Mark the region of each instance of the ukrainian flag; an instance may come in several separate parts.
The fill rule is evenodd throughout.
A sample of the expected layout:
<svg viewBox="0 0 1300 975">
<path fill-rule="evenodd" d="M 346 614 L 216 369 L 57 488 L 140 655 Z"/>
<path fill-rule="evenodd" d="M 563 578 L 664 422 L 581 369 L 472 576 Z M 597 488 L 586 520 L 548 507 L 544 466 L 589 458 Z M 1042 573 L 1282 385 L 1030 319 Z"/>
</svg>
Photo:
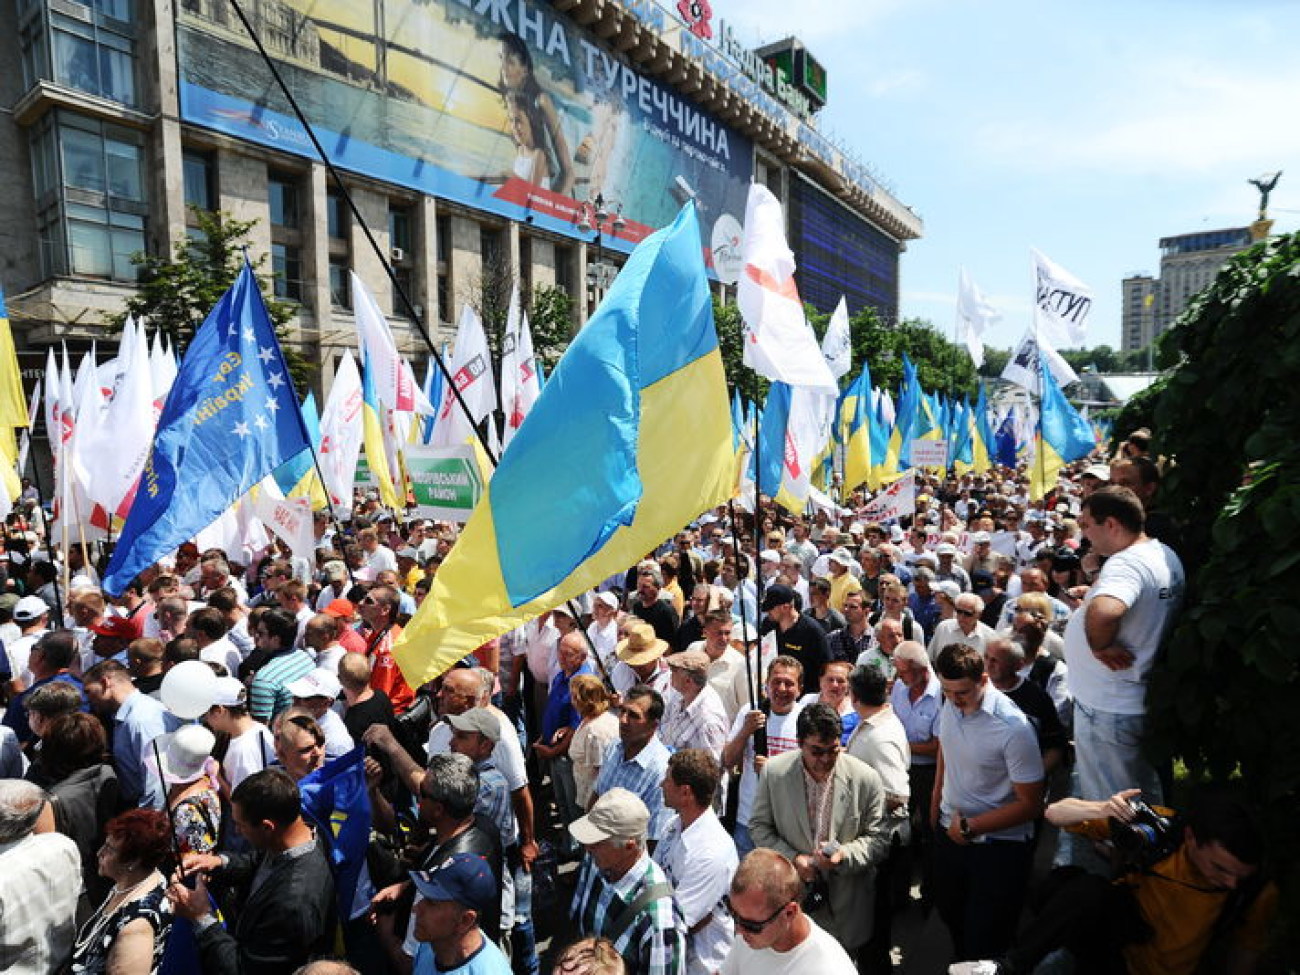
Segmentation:
<svg viewBox="0 0 1300 975">
<path fill-rule="evenodd" d="M 389 466 L 384 440 L 382 419 L 372 371 L 363 355 L 362 367 L 363 409 L 363 444 L 368 466 L 378 482 L 381 503 L 387 508 L 400 512 L 406 507 L 399 500 Z"/>
<path fill-rule="evenodd" d="M 434 579 L 430 594 L 396 643 L 395 654 L 407 682 L 415 687 L 437 676 L 486 641 L 516 627 L 626 568 L 700 513 L 726 501 L 732 494 L 734 465 L 729 408 L 694 204 L 688 204 L 670 225 L 639 244 L 596 313 L 571 344 L 503 457 L 465 531 Z"/>
<path fill-rule="evenodd" d="M 886 435 L 872 408 L 872 387 L 869 366 L 865 365 L 845 397 L 842 417 L 848 412 L 845 436 L 845 469 L 844 486 L 846 493 L 865 483 L 872 491 L 878 490 L 884 482 L 884 460 L 888 445 Z"/>
<path fill-rule="evenodd" d="M 997 450 L 989 419 L 987 396 L 984 384 L 981 382 L 972 420 L 972 470 L 976 473 L 985 473 L 991 469 L 993 453 Z"/>
<path fill-rule="evenodd" d="M 302 404 L 302 414 L 311 442 L 311 448 L 302 452 L 296 457 L 277 468 L 272 475 L 284 498 L 309 497 L 313 509 L 323 509 L 329 504 L 315 467 L 315 452 L 319 449 L 321 441 L 319 414 L 314 394 L 309 392 Z"/>
<path fill-rule="evenodd" d="M 16 428 L 28 426 L 28 418 L 15 346 L 2 290 L 0 292 L 0 485 L 10 502 L 15 501 L 21 492 L 21 484 L 16 470 L 17 456 Z"/>
<path fill-rule="evenodd" d="M 903 473 L 910 465 L 910 444 L 917 426 L 923 396 L 914 366 L 905 353 L 903 359 L 903 376 L 895 424 L 889 439 L 885 463 L 886 476 L 892 480 Z"/>
<path fill-rule="evenodd" d="M 787 434 L 792 401 L 792 386 L 775 379 L 770 385 L 759 426 L 759 435 L 756 454 L 756 476 L 757 492 L 774 499 L 781 489 L 787 443 Z"/>
<path fill-rule="evenodd" d="M 1040 499 L 1056 486 L 1060 470 L 1067 464 L 1088 455 L 1096 447 L 1090 425 L 1068 402 L 1046 364 L 1046 357 L 1039 357 L 1039 368 L 1042 393 L 1039 423 L 1035 438 L 1036 454 L 1030 472 L 1030 497 L 1034 500 Z"/>
</svg>

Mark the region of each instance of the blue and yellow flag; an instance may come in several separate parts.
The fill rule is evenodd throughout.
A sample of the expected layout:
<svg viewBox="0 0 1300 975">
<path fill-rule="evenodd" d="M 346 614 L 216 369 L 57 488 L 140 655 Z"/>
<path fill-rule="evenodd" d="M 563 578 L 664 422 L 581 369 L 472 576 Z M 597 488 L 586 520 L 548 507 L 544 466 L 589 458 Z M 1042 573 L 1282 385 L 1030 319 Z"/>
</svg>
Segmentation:
<svg viewBox="0 0 1300 975">
<path fill-rule="evenodd" d="M 869 366 L 864 363 L 862 371 L 850 388 L 852 393 L 845 398 L 844 407 L 851 408 L 845 438 L 845 465 L 844 488 L 847 493 L 863 484 L 873 491 L 879 489 L 883 483 L 885 455 L 887 451 L 887 437 L 875 414 L 872 404 L 873 396 Z"/>
<path fill-rule="evenodd" d="M 904 352 L 903 359 L 903 374 L 895 423 L 888 444 L 885 466 L 887 477 L 891 479 L 901 475 L 910 465 L 910 450 L 921 407 L 922 393 L 915 368 Z"/>
<path fill-rule="evenodd" d="M 361 365 L 363 398 L 362 416 L 363 422 L 363 446 L 368 466 L 377 481 L 381 504 L 393 511 L 402 511 L 405 507 L 399 499 L 394 484 L 394 479 L 388 463 L 388 457 L 384 442 L 382 408 L 379 402 L 371 370 L 364 358 Z"/>
<path fill-rule="evenodd" d="M 1030 472 L 1030 498 L 1037 501 L 1056 486 L 1060 470 L 1067 464 L 1088 455 L 1096 447 L 1090 425 L 1067 401 L 1046 363 L 1046 357 L 1040 357 L 1039 366 L 1042 395 L 1038 427 L 1035 440 L 1036 451 Z"/>
<path fill-rule="evenodd" d="M 205 528 L 265 476 L 309 447 L 308 435 L 284 359 L 251 268 L 246 263 L 231 289 L 223 296 L 194 336 L 162 411 L 151 453 L 103 583 L 105 591 L 119 595 L 137 574 Z"/>
<path fill-rule="evenodd" d="M 367 867 L 367 856 L 372 817 L 364 771 L 365 747 L 359 746 L 310 773 L 299 782 L 303 814 L 316 828 L 316 836 L 323 841 L 331 863 L 340 920 L 351 920 L 368 910 L 374 891 Z"/>
<path fill-rule="evenodd" d="M 28 417 L 16 351 L 3 294 L 0 289 L 0 485 L 10 502 L 15 501 L 21 492 L 21 483 L 16 468 L 18 454 L 15 429 L 28 426 Z"/>
<path fill-rule="evenodd" d="M 728 403 L 694 205 L 686 205 L 671 225 L 644 239 L 631 256 L 598 310 L 570 345 L 508 448 L 462 535 L 434 579 L 430 593 L 398 641 L 394 651 L 407 682 L 415 687 L 437 676 L 486 641 L 516 627 L 626 568 L 705 510 L 724 502 L 732 495 L 734 464 Z"/>
<path fill-rule="evenodd" d="M 781 488 L 793 387 L 778 380 L 771 383 L 759 425 L 759 432 L 756 456 L 757 492 L 774 499 Z"/>
<path fill-rule="evenodd" d="M 273 477 L 282 494 L 287 498 L 306 497 L 311 500 L 312 508 L 318 510 L 328 506 L 328 501 L 315 466 L 315 451 L 319 450 L 321 442 L 320 421 L 314 394 L 309 391 L 301 406 L 303 417 L 313 449 L 302 452 L 295 458 L 282 465 L 273 473 Z"/>
<path fill-rule="evenodd" d="M 979 474 L 986 473 L 991 467 L 996 446 L 990 423 L 986 390 L 982 380 L 979 387 L 979 392 L 972 416 L 972 472 Z"/>
</svg>

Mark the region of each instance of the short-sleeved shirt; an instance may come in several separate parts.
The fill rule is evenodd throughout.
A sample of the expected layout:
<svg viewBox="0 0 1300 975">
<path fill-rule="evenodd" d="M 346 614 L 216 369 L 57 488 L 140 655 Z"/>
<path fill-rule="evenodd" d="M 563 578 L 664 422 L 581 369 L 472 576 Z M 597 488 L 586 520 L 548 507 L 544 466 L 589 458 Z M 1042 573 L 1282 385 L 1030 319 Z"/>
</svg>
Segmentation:
<svg viewBox="0 0 1300 975">
<path fill-rule="evenodd" d="M 1163 636 L 1171 624 L 1182 597 L 1185 584 L 1183 566 L 1172 549 L 1157 540 L 1149 539 L 1132 545 L 1108 558 L 1082 605 L 1071 617 L 1065 631 L 1065 651 L 1071 691 L 1076 701 L 1090 708 L 1112 713 L 1138 715 L 1145 713 L 1146 679 Z M 1113 672 L 1093 656 L 1085 632 L 1086 615 L 1093 599 L 1105 595 L 1120 600 L 1127 608 L 1120 622 L 1117 640 L 1135 656 L 1132 666 Z"/>
<path fill-rule="evenodd" d="M 768 713 L 765 727 L 767 740 L 767 755 L 769 759 L 798 747 L 796 732 L 797 718 L 804 705 L 796 702 L 787 714 Z M 746 743 L 743 756 L 737 814 L 737 823 L 748 825 L 757 788 L 758 777 L 753 768 L 755 753 L 752 734 Z M 740 734 L 746 717 L 753 708 L 745 704 L 738 712 L 729 733 L 729 741 Z"/>
<path fill-rule="evenodd" d="M 438 965 L 430 943 L 420 943 L 413 960 L 413 975 L 511 975 L 511 964 L 499 947 L 484 935 L 481 946 L 460 965 L 451 969 L 441 969 Z"/>
<path fill-rule="evenodd" d="M 671 812 L 664 806 L 662 784 L 667 768 L 670 752 L 656 733 L 633 759 L 624 758 L 624 746 L 621 740 L 612 744 L 604 757 L 592 794 L 599 796 L 613 788 L 620 787 L 632 792 L 642 799 L 650 814 L 649 839 L 656 841 L 661 837 Z"/>
<path fill-rule="evenodd" d="M 663 838 L 654 852 L 654 859 L 663 869 L 673 887 L 673 897 L 688 932 L 707 919 L 707 923 L 693 934 L 687 935 L 687 970 L 691 973 L 712 973 L 718 970 L 730 949 L 734 936 L 734 925 L 729 914 L 721 905 L 722 897 L 727 893 L 738 864 L 737 849 L 712 809 L 706 809 L 695 822 L 683 830 L 680 818 L 675 815 L 669 822 Z"/>
<path fill-rule="evenodd" d="M 829 659 L 829 653 L 826 633 L 818 623 L 801 613 L 794 623 L 783 632 L 768 622 L 760 629 L 763 634 L 774 630 L 778 654 L 792 656 L 803 665 L 802 693 L 814 693 L 818 691 L 821 673 Z"/>
<path fill-rule="evenodd" d="M 1045 775 L 1035 730 L 1018 706 L 997 689 L 986 683 L 980 707 L 970 715 L 964 714 L 950 702 L 944 701 L 939 718 L 939 735 L 944 763 L 940 824 L 946 829 L 955 811 L 969 818 L 1008 805 L 1016 799 L 1013 785 L 1041 782 Z M 986 835 L 1001 839 L 1026 839 L 1032 834 L 1032 822 L 1026 823 Z"/>
<path fill-rule="evenodd" d="M 939 715 L 943 700 L 941 685 L 936 676 L 931 673 L 925 690 L 915 702 L 911 702 L 909 688 L 901 681 L 896 681 L 891 696 L 891 703 L 906 731 L 909 745 L 928 742 L 937 736 Z M 910 762 L 914 766 L 937 764 L 933 755 L 918 755 L 913 751 Z"/>
<path fill-rule="evenodd" d="M 274 716 L 292 705 L 292 697 L 286 689 L 287 684 L 304 677 L 315 668 L 314 658 L 302 650 L 291 650 L 273 657 L 257 670 L 249 689 L 249 710 L 254 719 L 268 724 Z"/>
<path fill-rule="evenodd" d="M 625 911 L 649 885 L 668 883 L 662 869 L 644 854 L 622 877 L 615 881 L 607 881 L 590 856 L 584 857 L 571 910 L 572 918 L 583 935 L 601 935 L 618 925 Z M 683 932 L 671 895 L 654 900 L 626 925 L 614 944 L 619 954 L 630 961 L 630 969 L 641 975 L 684 975 L 686 954 Z"/>
</svg>

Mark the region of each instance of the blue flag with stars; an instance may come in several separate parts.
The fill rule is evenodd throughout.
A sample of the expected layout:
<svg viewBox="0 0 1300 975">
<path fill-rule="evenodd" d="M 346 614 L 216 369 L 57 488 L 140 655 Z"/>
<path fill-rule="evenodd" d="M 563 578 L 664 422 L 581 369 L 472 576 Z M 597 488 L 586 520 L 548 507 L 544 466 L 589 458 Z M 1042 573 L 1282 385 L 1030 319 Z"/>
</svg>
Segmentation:
<svg viewBox="0 0 1300 975">
<path fill-rule="evenodd" d="M 251 268 L 247 264 L 195 334 L 162 411 L 154 441 L 131 508 L 103 582 L 107 593 L 119 595 L 137 574 L 212 523 L 242 495 L 286 461 L 308 448 L 310 441 L 282 353 Z"/>
</svg>

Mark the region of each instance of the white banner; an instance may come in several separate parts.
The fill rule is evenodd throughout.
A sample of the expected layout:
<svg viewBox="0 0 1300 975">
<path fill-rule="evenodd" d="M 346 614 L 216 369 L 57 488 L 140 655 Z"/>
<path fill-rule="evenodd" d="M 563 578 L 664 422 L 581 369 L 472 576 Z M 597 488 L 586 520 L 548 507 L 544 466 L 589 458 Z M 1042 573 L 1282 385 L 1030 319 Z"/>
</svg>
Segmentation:
<svg viewBox="0 0 1300 975">
<path fill-rule="evenodd" d="M 1003 370 L 1001 378 L 1035 393 L 1041 393 L 1038 362 L 1040 348 L 1047 358 L 1048 369 L 1062 388 L 1080 380 L 1070 365 L 1048 343 L 1036 341 L 1033 331 L 1028 331 Z"/>
<path fill-rule="evenodd" d="M 975 284 L 964 267 L 959 270 L 959 287 L 956 312 L 958 336 L 965 345 L 977 370 L 983 363 L 983 335 L 988 327 L 1000 320 L 1001 316 Z"/>
<path fill-rule="evenodd" d="M 253 504 L 253 511 L 263 524 L 286 543 L 295 557 L 313 561 L 315 543 L 310 499 L 305 497 L 285 498 L 270 497 L 268 491 L 262 490 Z"/>
<path fill-rule="evenodd" d="M 845 298 L 842 296 L 832 315 L 822 342 L 821 349 L 833 376 L 838 380 L 851 370 L 852 362 L 851 336 L 848 311 Z"/>
<path fill-rule="evenodd" d="M 1045 343 L 1056 348 L 1084 347 L 1086 338 L 1086 325 L 1094 297 L 1092 289 L 1068 271 L 1031 247 L 1035 279 L 1035 326 Z"/>
<path fill-rule="evenodd" d="M 883 523 L 896 520 L 915 513 L 916 482 L 915 477 L 915 469 L 909 469 L 904 475 L 883 490 L 858 513 L 859 520 Z"/>
<path fill-rule="evenodd" d="M 948 445 L 944 440 L 913 439 L 911 443 L 910 456 L 912 464 L 917 467 L 928 467 L 947 468 Z"/>
</svg>

